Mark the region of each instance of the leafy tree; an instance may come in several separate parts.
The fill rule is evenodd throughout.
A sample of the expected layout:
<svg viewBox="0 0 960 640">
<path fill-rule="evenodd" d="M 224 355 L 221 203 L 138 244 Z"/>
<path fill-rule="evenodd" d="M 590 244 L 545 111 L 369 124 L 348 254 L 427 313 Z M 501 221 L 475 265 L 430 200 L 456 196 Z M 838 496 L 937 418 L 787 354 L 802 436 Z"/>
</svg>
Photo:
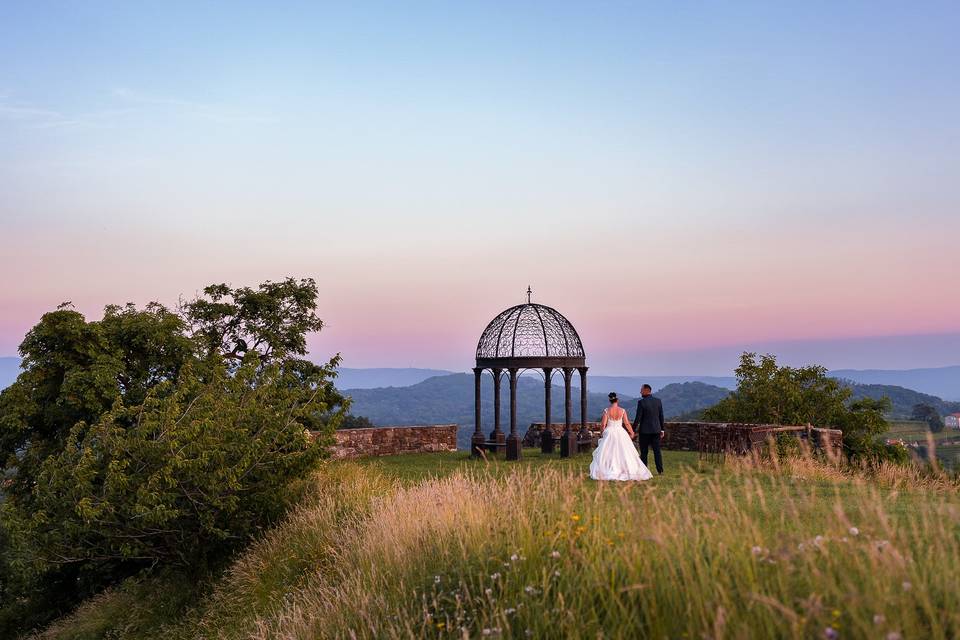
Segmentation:
<svg viewBox="0 0 960 640">
<path fill-rule="evenodd" d="M 234 289 L 225 284 L 210 285 L 203 290 L 204 295 L 184 305 L 183 314 L 205 355 L 220 354 L 227 359 L 239 362 L 247 352 L 256 352 L 264 364 L 293 355 L 304 355 L 306 351 L 306 334 L 321 331 L 323 323 L 315 314 L 317 287 L 312 279 L 297 280 L 289 278 L 281 282 L 265 282 L 256 289 L 245 287 Z"/>
<path fill-rule="evenodd" d="M 19 346 L 24 370 L 13 385 L 0 392 L 0 476 L 3 480 L 0 591 L 6 600 L 30 601 L 47 616 L 93 590 L 148 566 L 196 567 L 223 553 L 283 512 L 287 487 L 322 456 L 348 406 L 332 384 L 339 356 L 321 367 L 304 359 L 307 333 L 323 326 L 315 314 L 316 286 L 312 280 L 265 283 L 256 290 L 215 285 L 177 314 L 154 302 L 139 310 L 132 305 L 106 307 L 103 320 L 89 321 L 66 304 L 44 315 Z M 0 610 L 0 626 L 12 615 Z M 307 437 L 306 430 L 319 431 L 316 438 Z"/>
<path fill-rule="evenodd" d="M 42 461 L 61 450 L 72 426 L 80 422 L 92 424 L 119 400 L 131 406 L 143 401 L 149 389 L 163 381 L 175 379 L 181 367 L 193 357 L 192 344 L 184 333 L 185 325 L 180 318 L 158 303 L 151 303 L 143 311 L 128 305 L 124 307 L 108 306 L 101 321 L 88 323 L 81 314 L 64 305 L 42 317 L 39 323 L 29 331 L 20 347 L 23 371 L 15 383 L 0 393 L 0 461 L 13 476 L 5 491 L 28 504 L 36 475 Z"/>
<path fill-rule="evenodd" d="M 736 372 L 738 386 L 735 392 L 704 412 L 705 419 L 723 422 L 735 422 L 790 425 L 810 425 L 842 429 L 844 449 L 850 456 L 875 457 L 884 455 L 884 446 L 877 438 L 888 430 L 884 416 L 890 405 L 887 399 L 878 400 L 866 398 L 850 402 L 851 390 L 839 381 L 827 376 L 827 370 L 820 366 L 791 367 L 778 365 L 775 356 L 744 353 Z"/>
<path fill-rule="evenodd" d="M 944 430 L 945 424 L 943 419 L 935 407 L 924 403 L 917 403 L 913 407 L 911 416 L 913 420 L 923 421 L 927 424 L 931 432 L 938 433 Z"/>
<path fill-rule="evenodd" d="M 128 407 L 119 402 L 92 425 L 81 422 L 74 425 L 62 450 L 43 461 L 33 492 L 33 511 L 25 523 L 34 537 L 44 564 L 94 563 L 100 566 L 127 564 L 134 566 L 161 563 L 188 566 L 248 535 L 283 512 L 285 489 L 291 479 L 303 476 L 324 451 L 303 426 L 313 412 L 327 409 L 320 376 L 308 384 L 295 383 L 277 364 L 262 369 L 252 355 L 233 374 L 223 365 L 208 373 L 210 379 L 202 380 L 188 366 L 176 382 L 159 384 L 142 404 Z"/>
</svg>

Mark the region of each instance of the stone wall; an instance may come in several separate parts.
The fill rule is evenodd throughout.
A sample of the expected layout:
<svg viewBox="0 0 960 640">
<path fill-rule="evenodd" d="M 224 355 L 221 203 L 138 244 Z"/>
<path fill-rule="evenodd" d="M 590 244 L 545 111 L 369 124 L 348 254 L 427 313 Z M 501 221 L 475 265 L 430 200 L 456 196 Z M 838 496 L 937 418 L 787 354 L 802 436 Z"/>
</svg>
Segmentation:
<svg viewBox="0 0 960 640">
<path fill-rule="evenodd" d="M 332 448 L 332 457 L 336 459 L 415 453 L 457 451 L 457 425 L 453 424 L 440 425 L 383 427 L 336 430 L 335 435 L 335 443 Z"/>
<path fill-rule="evenodd" d="M 664 428 L 666 434 L 662 443 L 663 449 L 698 451 L 702 443 L 706 450 L 716 447 L 718 442 L 736 444 L 737 448 L 744 451 L 760 445 L 764 445 L 769 437 L 776 437 L 781 434 L 792 436 L 802 440 L 808 440 L 815 448 L 830 449 L 834 452 L 839 452 L 842 445 L 842 432 L 836 429 L 808 428 L 804 426 L 788 426 L 729 423 L 679 422 L 666 422 Z M 523 445 L 527 447 L 539 447 L 544 423 L 533 423 L 524 436 Z M 600 423 L 592 422 L 586 424 L 593 436 L 598 438 L 601 434 Z M 558 438 L 564 430 L 564 424 L 553 423 L 550 428 L 554 436 Z M 580 430 L 580 423 L 574 423 L 571 428 L 576 432 Z"/>
</svg>

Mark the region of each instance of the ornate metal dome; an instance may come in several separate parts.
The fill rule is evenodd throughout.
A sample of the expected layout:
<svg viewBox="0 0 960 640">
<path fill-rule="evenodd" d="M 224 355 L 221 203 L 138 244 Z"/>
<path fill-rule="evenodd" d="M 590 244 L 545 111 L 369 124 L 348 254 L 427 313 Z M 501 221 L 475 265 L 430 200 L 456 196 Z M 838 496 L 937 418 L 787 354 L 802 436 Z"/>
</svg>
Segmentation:
<svg viewBox="0 0 960 640">
<path fill-rule="evenodd" d="M 562 314 L 548 306 L 528 302 L 503 311 L 490 322 L 480 337 L 476 355 L 478 365 L 482 366 L 510 360 L 537 361 L 536 367 L 539 363 L 565 366 L 582 366 L 585 355 L 581 340 L 575 328 Z"/>
</svg>

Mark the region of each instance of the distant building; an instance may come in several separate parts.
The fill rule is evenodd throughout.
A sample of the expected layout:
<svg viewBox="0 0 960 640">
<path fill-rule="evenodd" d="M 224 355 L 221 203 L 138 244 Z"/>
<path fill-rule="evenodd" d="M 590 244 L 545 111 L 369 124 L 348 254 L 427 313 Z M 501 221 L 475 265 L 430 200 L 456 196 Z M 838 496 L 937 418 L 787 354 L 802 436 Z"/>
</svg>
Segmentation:
<svg viewBox="0 0 960 640">
<path fill-rule="evenodd" d="M 944 417 L 944 423 L 946 428 L 960 429 L 960 413 L 954 413 Z"/>
</svg>

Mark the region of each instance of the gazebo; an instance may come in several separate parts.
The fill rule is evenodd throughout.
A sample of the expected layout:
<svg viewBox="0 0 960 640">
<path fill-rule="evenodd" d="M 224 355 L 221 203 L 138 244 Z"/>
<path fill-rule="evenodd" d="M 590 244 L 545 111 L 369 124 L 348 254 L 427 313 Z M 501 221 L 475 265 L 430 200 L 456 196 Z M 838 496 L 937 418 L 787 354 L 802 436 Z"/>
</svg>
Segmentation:
<svg viewBox="0 0 960 640">
<path fill-rule="evenodd" d="M 517 429 L 517 384 L 520 373 L 525 370 L 540 370 L 544 378 L 546 438 L 551 438 L 551 393 L 553 373 L 562 372 L 565 396 L 565 426 L 560 444 L 561 458 L 577 452 L 577 434 L 571 429 L 572 411 L 571 384 L 575 370 L 580 374 L 581 425 L 586 425 L 587 403 L 587 369 L 582 342 L 575 328 L 564 316 L 554 309 L 531 301 L 532 291 L 528 286 L 527 303 L 511 307 L 498 314 L 487 326 L 480 338 L 476 351 L 475 382 L 475 429 L 471 445 L 473 456 L 479 456 L 484 449 L 499 451 L 505 449 L 507 460 L 519 460 L 521 456 L 521 437 Z M 494 428 L 488 440 L 483 434 L 481 424 L 481 383 L 483 371 L 492 372 L 494 389 Z M 510 387 L 510 430 L 507 436 L 501 428 L 501 379 L 506 372 Z"/>
</svg>

